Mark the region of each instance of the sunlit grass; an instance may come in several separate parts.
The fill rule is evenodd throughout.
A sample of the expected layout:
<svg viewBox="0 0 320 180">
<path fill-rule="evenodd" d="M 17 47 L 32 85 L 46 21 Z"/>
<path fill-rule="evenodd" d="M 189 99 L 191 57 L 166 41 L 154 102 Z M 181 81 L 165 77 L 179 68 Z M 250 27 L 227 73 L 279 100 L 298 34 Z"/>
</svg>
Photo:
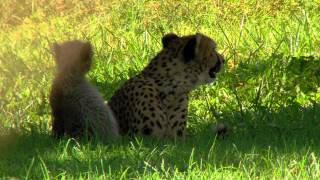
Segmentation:
<svg viewBox="0 0 320 180">
<path fill-rule="evenodd" d="M 0 175 L 4 177 L 13 177 L 37 179 L 42 178 L 65 178 L 102 179 L 109 178 L 120 179 L 136 178 L 147 179 L 155 178 L 200 179 L 246 179 L 250 178 L 269 179 L 290 178 L 299 179 L 317 179 L 320 175 L 319 169 L 320 105 L 320 64 L 319 59 L 320 53 L 320 9 L 319 2 L 305 1 L 296 2 L 286 1 L 250 1 L 246 2 L 208 1 L 176 2 L 164 1 L 94 1 L 49 1 L 34 0 L 25 2 L 5 1 L 0 6 L 0 133 Z M 214 86 L 201 87 L 192 93 L 188 126 L 189 135 L 186 140 L 175 140 L 132 139 L 125 137 L 119 142 L 108 145 L 83 141 L 79 142 L 72 139 L 54 140 L 50 135 L 50 109 L 48 105 L 48 95 L 55 69 L 49 47 L 49 43 L 77 38 L 91 41 L 95 48 L 95 64 L 89 75 L 90 81 L 96 85 L 106 99 L 110 98 L 115 90 L 127 79 L 140 71 L 161 47 L 161 38 L 164 33 L 173 32 L 183 35 L 198 31 L 205 33 L 217 41 L 219 51 L 225 55 L 227 60 L 225 69 Z M 216 121 L 228 123 L 231 128 L 230 135 L 222 139 L 216 139 L 211 126 Z"/>
</svg>

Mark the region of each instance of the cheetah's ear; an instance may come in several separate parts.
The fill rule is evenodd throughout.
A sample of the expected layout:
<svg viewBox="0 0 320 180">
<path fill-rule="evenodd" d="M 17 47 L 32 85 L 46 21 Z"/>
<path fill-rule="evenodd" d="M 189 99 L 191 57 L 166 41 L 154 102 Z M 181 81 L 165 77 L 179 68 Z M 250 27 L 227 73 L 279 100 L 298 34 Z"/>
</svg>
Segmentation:
<svg viewBox="0 0 320 180">
<path fill-rule="evenodd" d="M 201 34 L 197 33 L 196 35 L 190 37 L 190 38 L 187 42 L 183 50 L 183 55 L 186 63 L 187 62 L 188 62 L 195 58 L 196 55 L 198 51 L 200 42 L 201 40 Z"/>
<path fill-rule="evenodd" d="M 93 50 L 92 45 L 88 42 L 86 42 L 81 49 L 81 54 L 80 58 L 81 57 L 83 61 L 91 61 L 92 59 L 93 54 Z"/>
<path fill-rule="evenodd" d="M 173 33 L 169 33 L 167 34 L 162 37 L 162 40 L 163 48 L 169 47 L 168 46 L 172 41 L 173 40 L 179 38 L 179 36 Z"/>
</svg>

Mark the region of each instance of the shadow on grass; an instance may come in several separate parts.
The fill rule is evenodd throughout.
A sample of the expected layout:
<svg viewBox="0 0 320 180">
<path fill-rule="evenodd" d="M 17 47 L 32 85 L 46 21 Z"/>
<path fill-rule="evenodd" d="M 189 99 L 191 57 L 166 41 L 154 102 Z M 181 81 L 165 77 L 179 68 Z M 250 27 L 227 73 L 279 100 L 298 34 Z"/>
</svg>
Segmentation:
<svg viewBox="0 0 320 180">
<path fill-rule="evenodd" d="M 189 136 L 186 140 L 156 140 L 148 138 L 142 138 L 130 139 L 125 137 L 113 144 L 106 145 L 82 141 L 78 142 L 65 139 L 57 141 L 47 134 L 40 134 L 10 135 L 1 137 L 1 173 L 6 176 L 23 177 L 27 175 L 31 178 L 45 177 L 47 172 L 51 176 L 68 175 L 75 176 L 84 175 L 88 172 L 95 175 L 119 176 L 127 169 L 127 175 L 132 176 L 155 171 L 163 173 L 168 169 L 185 172 L 201 164 L 204 169 L 209 166 L 217 168 L 228 167 L 238 167 L 248 155 L 256 155 L 250 160 L 267 166 L 267 162 L 261 162 L 263 158 L 270 158 L 275 161 L 281 157 L 289 157 L 293 156 L 302 158 L 312 152 L 319 155 L 320 147 L 318 142 L 320 125 L 318 117 L 320 117 L 320 103 L 309 107 L 293 106 L 285 108 L 277 112 L 262 110 L 255 112 L 247 112 L 243 113 L 233 112 L 223 116 L 228 121 L 231 128 L 229 135 L 224 138 L 216 138 L 208 124 L 200 124 L 199 128 L 203 131 Z"/>
<path fill-rule="evenodd" d="M 27 172 L 33 158 L 36 158 L 54 150 L 58 143 L 58 141 L 54 139 L 47 134 L 42 134 L 34 132 L 30 134 L 21 133 L 10 131 L 12 132 L 7 132 L 0 136 L 0 175 L 7 175 L 15 177 L 16 176 L 24 176 Z"/>
</svg>

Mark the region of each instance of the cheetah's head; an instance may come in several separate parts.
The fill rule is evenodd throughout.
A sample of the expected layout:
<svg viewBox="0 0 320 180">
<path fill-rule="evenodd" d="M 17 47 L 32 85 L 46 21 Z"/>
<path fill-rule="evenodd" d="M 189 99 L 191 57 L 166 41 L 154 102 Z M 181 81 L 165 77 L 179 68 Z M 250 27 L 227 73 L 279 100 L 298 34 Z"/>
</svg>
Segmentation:
<svg viewBox="0 0 320 180">
<path fill-rule="evenodd" d="M 170 77 L 176 84 L 177 88 L 181 88 L 185 91 L 189 91 L 199 85 L 207 84 L 212 82 L 216 79 L 217 73 L 221 70 L 224 63 L 224 59 L 222 55 L 217 52 L 216 47 L 216 43 L 210 38 L 200 33 L 197 33 L 193 35 L 183 36 L 180 37 L 174 33 L 170 33 L 163 36 L 162 40 L 163 50 L 157 55 L 159 60 L 158 64 L 162 65 L 162 72 L 166 71 L 165 73 L 167 77 Z M 164 60 L 163 56 L 167 58 L 167 66 L 171 66 L 171 70 L 166 69 L 163 65 Z"/>
</svg>

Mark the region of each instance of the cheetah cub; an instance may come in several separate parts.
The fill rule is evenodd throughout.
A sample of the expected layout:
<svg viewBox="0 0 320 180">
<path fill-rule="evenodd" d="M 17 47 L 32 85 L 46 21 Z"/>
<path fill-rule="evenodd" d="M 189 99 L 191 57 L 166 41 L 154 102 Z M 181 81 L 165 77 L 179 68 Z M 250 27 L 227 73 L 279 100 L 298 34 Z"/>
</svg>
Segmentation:
<svg viewBox="0 0 320 180">
<path fill-rule="evenodd" d="M 159 138 L 168 137 L 172 138 L 184 136 L 187 122 L 188 108 L 188 94 L 199 85 L 208 84 L 214 81 L 224 62 L 223 56 L 216 51 L 216 43 L 209 37 L 200 33 L 184 36 L 179 36 L 173 33 L 169 33 L 162 37 L 162 48 L 144 69 L 141 73 L 129 79 L 123 86 L 118 89 L 108 103 L 114 113 L 120 128 L 120 134 L 132 134 L 145 135 Z"/>
<path fill-rule="evenodd" d="M 92 47 L 90 43 L 76 40 L 72 41 L 68 41 L 61 44 L 55 44 L 52 46 L 55 61 L 57 66 L 57 72 L 52 87 L 49 100 L 52 111 L 53 122 L 52 127 L 54 136 L 59 137 L 66 135 L 77 138 L 87 135 L 92 136 L 97 136 L 103 140 L 110 140 L 119 136 L 118 124 L 112 115 L 112 112 L 109 107 L 105 105 L 103 97 L 100 94 L 85 78 L 86 73 L 88 72 L 92 63 Z"/>
</svg>

